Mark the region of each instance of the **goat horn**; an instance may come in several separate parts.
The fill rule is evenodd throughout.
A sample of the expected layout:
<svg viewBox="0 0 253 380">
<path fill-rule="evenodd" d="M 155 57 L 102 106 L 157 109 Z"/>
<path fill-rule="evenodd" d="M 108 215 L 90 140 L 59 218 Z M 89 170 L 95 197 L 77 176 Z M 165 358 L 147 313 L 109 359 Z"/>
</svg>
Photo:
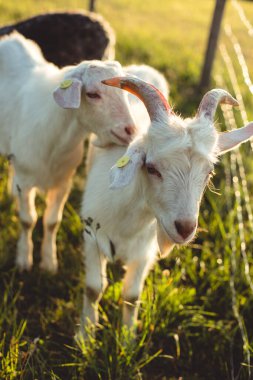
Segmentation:
<svg viewBox="0 0 253 380">
<path fill-rule="evenodd" d="M 238 101 L 234 98 L 226 91 L 222 89 L 213 89 L 206 93 L 203 97 L 198 109 L 196 117 L 199 118 L 203 116 L 213 121 L 214 117 L 218 104 L 222 103 L 227 104 L 229 104 L 233 106 L 237 106 L 239 105 Z"/>
<path fill-rule="evenodd" d="M 134 77 L 126 76 L 128 77 L 116 77 L 104 80 L 101 82 L 107 85 L 120 88 L 125 90 L 137 96 L 141 100 L 142 100 L 146 107 L 150 117 L 151 121 L 157 120 L 161 118 L 161 110 L 166 112 L 166 116 L 172 113 L 171 108 L 166 99 L 163 95 L 157 88 L 150 84 L 138 78 Z"/>
</svg>

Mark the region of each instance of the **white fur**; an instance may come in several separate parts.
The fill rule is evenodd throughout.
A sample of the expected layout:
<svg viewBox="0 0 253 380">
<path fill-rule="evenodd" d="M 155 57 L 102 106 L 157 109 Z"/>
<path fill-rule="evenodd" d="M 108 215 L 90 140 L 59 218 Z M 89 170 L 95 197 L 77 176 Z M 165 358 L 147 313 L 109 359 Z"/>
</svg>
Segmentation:
<svg viewBox="0 0 253 380">
<path fill-rule="evenodd" d="M 109 189 L 109 171 L 112 166 L 123 154 L 125 150 L 120 147 L 112 146 L 105 149 L 98 149 L 91 146 L 89 153 L 89 163 L 92 167 L 89 173 L 82 206 L 82 217 L 89 223 L 88 217 L 92 216 L 93 221 L 91 226 L 87 225 L 84 233 L 85 245 L 86 291 L 84 298 L 81 328 L 81 334 L 85 333 L 85 327 L 90 321 L 93 325 L 98 319 L 97 304 L 107 283 L 106 276 L 106 261 L 111 261 L 118 258 L 127 265 L 127 272 L 124 279 L 123 294 L 125 300 L 135 305 L 142 289 L 143 283 L 151 266 L 155 260 L 157 251 L 156 228 L 156 222 L 152 213 L 147 207 L 146 202 L 143 198 L 143 189 L 137 182 L 124 189 L 122 196 L 120 191 L 114 192 Z M 134 75 L 155 85 L 168 98 L 169 92 L 167 83 L 163 75 L 153 68 L 145 65 L 132 65 L 125 68 L 125 72 L 130 75 Z M 150 121 L 146 108 L 138 98 L 130 94 L 129 99 L 139 134 L 147 131 Z M 124 303 L 124 322 L 130 325 L 137 317 L 137 308 Z M 117 248 L 116 258 L 112 257 L 112 250 L 110 244 L 110 239 Z M 97 228 L 98 221 L 101 220 L 101 228 Z"/>
<path fill-rule="evenodd" d="M 94 149 L 92 166 L 86 185 L 81 214 L 86 223 L 84 234 L 85 244 L 86 288 L 82 317 L 81 333 L 85 335 L 85 329 L 88 323 L 95 325 L 98 319 L 97 305 L 106 286 L 106 261 L 120 260 L 126 266 L 126 273 L 123 282 L 123 323 L 130 327 L 134 325 L 136 321 L 140 294 L 142 290 L 144 281 L 151 267 L 155 262 L 158 250 L 163 254 L 168 254 L 175 244 L 184 244 L 192 240 L 196 232 L 199 209 L 201 199 L 218 154 L 222 154 L 219 142 L 229 150 L 253 135 L 253 123 L 241 129 L 241 133 L 235 132 L 219 135 L 211 121 L 203 117 L 185 120 L 174 115 L 166 120 L 163 116 L 160 121 L 153 123 L 144 135 L 137 138 L 129 147 L 126 152 L 124 148 L 113 146 L 106 149 Z M 108 171 L 123 154 L 131 159 L 128 164 L 121 168 L 114 166 L 111 171 L 111 180 L 109 180 Z M 183 236 L 177 231 L 176 222 L 188 223 L 191 227 L 188 236 Z M 147 172 L 147 167 L 152 164 L 160 173 L 162 178 Z M 109 189 L 110 183 L 112 187 L 119 190 Z M 234 134 L 234 139 L 229 138 Z"/>
<path fill-rule="evenodd" d="M 104 146 L 114 143 L 126 145 L 131 141 L 134 130 L 134 122 L 129 110 L 129 105 L 126 94 L 103 85 L 100 80 L 124 74 L 120 64 L 112 61 L 85 61 L 76 66 L 60 69 L 44 60 L 38 45 L 15 33 L 0 41 L 0 101 L 1 105 L 0 122 L 0 154 L 8 156 L 14 169 L 13 189 L 19 200 L 20 207 L 21 233 L 18 245 L 17 264 L 20 269 L 30 269 L 32 265 L 32 231 L 37 217 L 34 202 L 37 188 L 47 192 L 47 205 L 44 217 L 44 237 L 42 245 L 42 256 L 41 267 L 53 272 L 57 270 L 56 244 L 55 240 L 58 227 L 62 217 L 63 208 L 71 185 L 71 179 L 83 156 L 83 141 L 87 133 L 94 132 L 97 136 L 97 145 Z M 58 90 L 60 84 L 64 79 L 77 78 L 82 87 L 80 108 L 74 109 L 63 109 L 54 101 L 53 92 Z M 92 99 L 88 97 L 88 93 L 99 93 L 100 99 Z M 129 125 L 131 129 L 131 134 L 125 130 Z"/>
</svg>

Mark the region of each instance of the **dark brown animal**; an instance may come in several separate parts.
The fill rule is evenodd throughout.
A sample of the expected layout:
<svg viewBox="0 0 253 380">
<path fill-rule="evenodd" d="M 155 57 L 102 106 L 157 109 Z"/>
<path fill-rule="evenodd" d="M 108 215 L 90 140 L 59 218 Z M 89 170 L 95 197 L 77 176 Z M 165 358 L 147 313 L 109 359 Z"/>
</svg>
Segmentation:
<svg viewBox="0 0 253 380">
<path fill-rule="evenodd" d="M 77 64 L 83 60 L 99 59 L 114 59 L 115 35 L 109 24 L 99 15 L 89 12 L 80 11 L 76 12 L 49 13 L 36 16 L 17 23 L 0 28 L 0 37 L 9 34 L 15 30 L 22 34 L 27 38 L 34 40 L 40 47 L 46 59 L 60 67 Z"/>
</svg>

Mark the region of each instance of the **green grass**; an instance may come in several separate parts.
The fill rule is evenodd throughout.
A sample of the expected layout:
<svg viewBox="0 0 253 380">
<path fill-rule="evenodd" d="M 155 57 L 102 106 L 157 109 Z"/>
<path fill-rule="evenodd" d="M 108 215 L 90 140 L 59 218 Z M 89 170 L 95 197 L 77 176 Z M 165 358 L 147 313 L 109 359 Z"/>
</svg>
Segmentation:
<svg viewBox="0 0 253 380">
<path fill-rule="evenodd" d="M 224 156 L 217 168 L 214 182 L 220 196 L 208 190 L 202 203 L 198 236 L 193 244 L 179 250 L 175 249 L 169 258 L 158 263 L 148 277 L 143 294 L 136 342 L 120 325 L 122 300 L 120 296 L 121 284 L 114 268 L 109 268 L 110 284 L 102 300 L 100 310 L 100 324 L 95 341 L 91 336 L 89 343 L 76 345 L 73 338 L 79 319 L 82 301 L 84 271 L 81 258 L 82 244 L 82 224 L 78 216 L 83 180 L 83 167 L 79 170 L 69 199 L 65 208 L 63 221 L 58 235 L 59 273 L 54 277 L 41 272 L 38 267 L 42 228 L 41 216 L 44 208 L 43 198 L 38 199 L 37 204 L 40 216 L 34 233 L 35 249 L 35 266 L 30 273 L 19 274 L 14 267 L 15 250 L 19 229 L 15 203 L 7 191 L 7 178 L 8 164 L 4 157 L 0 159 L 0 379 L 27 379 L 129 380 L 133 379 L 156 380 L 169 380 L 181 378 L 188 380 L 250 379 L 249 371 L 253 356 L 253 297 L 241 250 L 246 245 L 246 257 L 249 262 L 249 275 L 253 275 L 252 244 L 252 226 L 246 210 L 252 205 L 253 181 L 251 150 L 247 143 L 240 151 L 242 155 Z M 155 66 L 165 74 L 171 86 L 171 101 L 177 111 L 188 117 L 196 110 L 200 96 L 197 89 L 214 1 L 189 0 L 185 1 L 169 0 L 154 1 L 128 0 L 98 0 L 98 9 L 111 23 L 117 34 L 117 57 L 122 63 L 143 62 Z M 83 8 L 84 0 L 72 0 L 60 1 L 0 1 L 0 20 L 3 25 L 46 10 Z M 232 4 L 228 2 L 223 23 L 229 23 L 241 46 L 252 78 L 253 74 L 252 38 L 248 34 Z M 220 41 L 225 45 L 235 69 L 239 90 L 245 102 L 248 119 L 253 118 L 252 97 L 245 83 L 231 41 L 223 30 Z M 224 85 L 234 94 L 235 87 L 219 50 L 216 57 L 212 86 Z M 253 2 L 240 2 L 249 20 L 253 24 Z M 246 173 L 246 182 L 250 197 L 248 201 L 242 186 L 243 182 L 239 174 L 243 167 Z M 218 111 L 218 120 L 221 128 L 225 129 L 223 112 Z M 239 111 L 234 113 L 238 127 L 244 123 Z M 243 225 L 238 226 L 241 206 Z M 237 175 L 239 186 L 235 197 L 235 186 Z"/>
</svg>

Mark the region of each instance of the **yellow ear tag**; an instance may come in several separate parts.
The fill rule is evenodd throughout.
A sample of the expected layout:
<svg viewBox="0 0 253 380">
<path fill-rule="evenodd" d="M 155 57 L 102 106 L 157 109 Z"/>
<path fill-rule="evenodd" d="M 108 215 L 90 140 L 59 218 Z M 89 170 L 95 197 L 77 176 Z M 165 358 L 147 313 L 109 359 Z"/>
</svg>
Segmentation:
<svg viewBox="0 0 253 380">
<path fill-rule="evenodd" d="M 129 162 L 130 161 L 130 157 L 128 156 L 123 156 L 116 162 L 116 166 L 119 168 L 126 166 Z"/>
<path fill-rule="evenodd" d="M 73 80 L 71 79 L 68 79 L 64 80 L 62 83 L 61 81 L 60 87 L 61 89 L 65 89 L 71 86 L 73 82 Z"/>
</svg>

